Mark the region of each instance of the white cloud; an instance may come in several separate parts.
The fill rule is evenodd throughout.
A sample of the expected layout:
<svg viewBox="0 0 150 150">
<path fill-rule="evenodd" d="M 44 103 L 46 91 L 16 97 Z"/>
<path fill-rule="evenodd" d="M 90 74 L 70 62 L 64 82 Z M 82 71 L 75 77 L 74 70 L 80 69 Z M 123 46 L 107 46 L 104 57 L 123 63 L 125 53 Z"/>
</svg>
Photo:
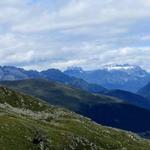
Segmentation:
<svg viewBox="0 0 150 150">
<path fill-rule="evenodd" d="M 103 1 L 97 0 L 62 0 L 61 2 L 58 0 L 53 1 L 49 0 L 38 1 L 28 0 L 21 1 L 19 0 L 6 0 L 4 1 L 0 1 L 0 8 L 2 13 L 0 15 L 0 64 L 3 65 L 8 64 L 17 65 L 21 67 L 42 69 L 50 67 L 54 67 L 62 69 L 70 65 L 80 65 L 86 68 L 97 68 L 102 65 L 109 63 L 132 63 L 141 65 L 146 68 L 150 69 L 148 62 L 149 61 L 150 51 L 149 37 L 150 33 L 149 25 L 150 13 L 150 0 L 136 0 L 138 1 L 124 0 L 120 1 L 116 0 L 107 0 Z"/>
<path fill-rule="evenodd" d="M 116 0 L 108 0 L 104 1 L 94 0 L 91 3 L 91 0 L 71 0 L 67 5 L 63 6 L 59 10 L 51 12 L 50 10 L 44 10 L 38 7 L 34 6 L 30 7 L 29 12 L 27 15 L 30 15 L 30 13 L 33 13 L 29 18 L 28 20 L 21 20 L 17 25 L 12 28 L 14 31 L 23 32 L 36 32 L 41 31 L 69 29 L 76 28 L 87 27 L 95 25 L 110 26 L 109 24 L 111 23 L 115 24 L 117 20 L 117 24 L 121 22 L 127 23 L 131 23 L 140 19 L 144 17 L 150 17 L 150 2 L 147 0 L 137 0 L 136 3 L 134 1 L 124 0 L 119 2 Z"/>
</svg>

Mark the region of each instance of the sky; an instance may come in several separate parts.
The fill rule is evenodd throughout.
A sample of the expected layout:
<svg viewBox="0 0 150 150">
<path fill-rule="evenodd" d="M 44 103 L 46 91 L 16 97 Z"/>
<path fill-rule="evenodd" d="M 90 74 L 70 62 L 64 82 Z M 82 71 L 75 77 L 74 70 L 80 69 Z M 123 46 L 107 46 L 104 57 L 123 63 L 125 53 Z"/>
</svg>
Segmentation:
<svg viewBox="0 0 150 150">
<path fill-rule="evenodd" d="M 122 1 L 114 0 L 104 0 L 106 1 L 98 0 L 4 0 L 0 2 L 0 64 L 1 65 L 8 65 L 22 67 L 26 69 L 33 69 L 42 70 L 50 68 L 55 68 L 64 69 L 70 66 L 80 66 L 86 69 L 96 69 L 108 64 L 130 64 L 139 65 L 150 71 L 150 0 L 120 0 Z"/>
</svg>

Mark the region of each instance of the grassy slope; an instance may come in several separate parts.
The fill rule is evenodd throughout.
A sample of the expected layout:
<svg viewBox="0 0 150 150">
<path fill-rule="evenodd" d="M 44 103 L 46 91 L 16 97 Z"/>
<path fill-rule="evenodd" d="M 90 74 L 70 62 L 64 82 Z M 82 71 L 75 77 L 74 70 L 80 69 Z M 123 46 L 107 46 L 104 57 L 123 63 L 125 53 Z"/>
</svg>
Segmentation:
<svg viewBox="0 0 150 150">
<path fill-rule="evenodd" d="M 150 130 L 150 111 L 141 108 L 125 103 L 122 101 L 118 99 L 100 95 L 101 96 L 94 95 L 84 91 L 60 84 L 55 82 L 51 82 L 44 80 L 36 79 L 38 80 L 32 80 L 12 81 L 8 81 L 0 82 L 1 85 L 5 85 L 5 86 L 13 88 L 17 90 L 40 98 L 54 105 L 62 106 L 83 115 L 91 118 L 95 121 L 104 125 L 106 125 L 124 129 L 127 130 L 137 132 L 144 132 Z"/>
<path fill-rule="evenodd" d="M 88 103 L 88 106 L 94 105 L 100 103 L 100 104 L 113 103 L 122 103 L 122 101 L 118 99 L 114 98 L 106 97 L 108 96 L 97 95 L 97 96 L 87 92 L 79 89 L 75 89 L 70 86 L 65 85 L 60 83 L 41 79 L 27 79 L 29 80 L 11 81 L 2 81 L 1 80 L 0 85 L 12 88 L 20 92 L 26 93 L 33 96 L 37 97 L 46 101 L 53 105 L 56 105 L 65 107 L 71 109 L 75 111 L 80 111 L 80 109 L 83 105 L 87 105 Z"/>
<path fill-rule="evenodd" d="M 135 135 L 119 130 L 105 127 L 96 124 L 92 122 L 88 119 L 66 110 L 50 106 L 42 101 L 32 97 L 22 94 L 13 91 L 6 88 L 0 88 L 0 124 L 1 122 L 0 131 L 0 146 L 1 150 L 30 150 L 36 150 L 44 148 L 48 150 L 61 150 L 65 149 L 69 150 L 73 149 L 78 150 L 97 150 L 95 149 L 104 150 L 121 150 L 125 149 L 130 150 L 150 150 L 150 141 L 141 139 Z M 29 112 L 30 109 L 30 114 L 24 112 Z M 6 101 L 3 100 L 6 99 Z"/>
</svg>

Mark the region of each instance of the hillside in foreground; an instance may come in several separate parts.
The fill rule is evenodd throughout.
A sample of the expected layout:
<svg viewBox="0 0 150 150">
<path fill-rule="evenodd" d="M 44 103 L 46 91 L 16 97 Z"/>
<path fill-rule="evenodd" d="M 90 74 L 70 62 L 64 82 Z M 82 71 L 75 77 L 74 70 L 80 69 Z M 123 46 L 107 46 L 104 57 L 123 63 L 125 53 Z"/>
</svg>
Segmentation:
<svg viewBox="0 0 150 150">
<path fill-rule="evenodd" d="M 88 119 L 69 111 L 49 105 L 41 100 L 16 92 L 7 88 L 0 87 L 0 120 L 1 124 L 0 129 L 0 146 L 1 150 L 49 150 L 111 150 L 150 150 L 150 141 L 141 138 L 134 134 L 126 132 L 121 130 L 105 127 L 97 124 L 93 122 Z"/>
<path fill-rule="evenodd" d="M 39 79 L 29 79 L 31 80 L 11 81 L 6 81 L 0 82 L 0 85 L 2 85 L 30 95 L 37 97 L 46 101 L 50 104 L 57 106 L 66 108 L 77 113 L 89 118 L 98 123 L 105 125 L 122 129 L 135 132 L 137 133 L 150 131 L 150 110 L 148 110 L 138 107 L 119 99 L 106 96 L 93 94 L 77 89 L 75 89 L 69 86 L 55 82 Z"/>
</svg>

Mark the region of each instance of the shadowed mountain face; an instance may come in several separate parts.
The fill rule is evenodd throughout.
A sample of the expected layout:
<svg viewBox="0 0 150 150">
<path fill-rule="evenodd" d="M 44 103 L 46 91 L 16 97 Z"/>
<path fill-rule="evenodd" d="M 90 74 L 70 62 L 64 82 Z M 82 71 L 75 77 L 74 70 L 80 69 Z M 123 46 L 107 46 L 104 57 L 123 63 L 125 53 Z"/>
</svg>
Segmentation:
<svg viewBox="0 0 150 150">
<path fill-rule="evenodd" d="M 98 123 L 131 131 L 138 132 L 142 132 L 149 131 L 150 129 L 150 111 L 130 104 L 122 100 L 106 96 L 100 95 L 96 95 L 77 89 L 58 83 L 45 80 L 38 79 L 37 80 L 33 80 L 11 81 L 6 81 L 0 82 L 0 86 L 1 85 L 12 88 L 21 92 L 22 92 L 35 96 L 44 100 L 50 103 L 51 104 L 64 107 L 90 118 Z"/>
<path fill-rule="evenodd" d="M 30 150 L 28 149 L 37 150 L 68 150 L 72 149 L 79 150 L 93 150 L 93 148 L 97 150 L 108 150 L 112 149 L 117 150 L 117 149 L 124 150 L 122 149 L 133 150 L 150 150 L 150 140 L 145 140 L 132 133 L 130 133 L 120 130 L 106 127 L 96 124 L 90 120 L 67 110 L 59 108 L 54 107 L 50 105 L 39 99 L 23 94 L 14 91 L 4 87 L 0 87 L 0 120 L 1 124 L 0 131 L 0 146 L 2 150 Z"/>
<path fill-rule="evenodd" d="M 59 70 L 55 69 L 51 69 L 44 71 L 40 72 L 41 77 L 48 80 L 55 81 L 68 85 L 70 85 L 76 88 L 82 89 L 89 92 L 96 93 L 103 92 L 107 91 L 106 88 L 103 87 L 97 84 L 92 84 L 91 82 L 91 84 L 87 82 L 82 79 L 81 79 L 74 77 L 69 76 L 65 74 Z"/>
<path fill-rule="evenodd" d="M 44 71 L 40 72 L 31 70 L 28 71 L 20 68 L 8 66 L 3 66 L 5 67 L 0 67 L 0 79 L 1 81 L 8 80 L 12 81 L 15 80 L 29 79 L 40 78 L 46 79 L 63 83 L 64 84 L 70 85 L 76 88 L 79 88 L 90 92 L 97 93 L 106 91 L 107 90 L 103 87 L 99 85 L 95 84 L 90 84 L 82 79 L 74 78 L 76 77 L 71 77 L 63 73 L 59 70 L 55 69 L 51 69 Z"/>
<path fill-rule="evenodd" d="M 101 85 L 109 89 L 119 89 L 128 91 L 135 92 L 142 87 L 147 84 L 150 80 L 150 74 L 138 66 L 133 66 L 126 64 L 124 65 L 109 65 L 97 70 L 87 71 L 82 70 L 82 68 L 70 68 L 63 72 L 65 73 L 65 74 L 79 78 L 80 78 L 90 83 L 96 83 Z"/>
<path fill-rule="evenodd" d="M 150 100 L 150 83 L 148 84 L 139 90 L 137 93 L 138 94 Z"/>
<path fill-rule="evenodd" d="M 110 96 L 118 98 L 123 100 L 129 103 L 137 106 L 142 107 L 146 109 L 149 109 L 150 111 L 150 100 L 141 96 L 137 94 L 132 93 L 127 91 L 119 90 L 110 90 L 106 92 L 103 94 Z"/>
</svg>

